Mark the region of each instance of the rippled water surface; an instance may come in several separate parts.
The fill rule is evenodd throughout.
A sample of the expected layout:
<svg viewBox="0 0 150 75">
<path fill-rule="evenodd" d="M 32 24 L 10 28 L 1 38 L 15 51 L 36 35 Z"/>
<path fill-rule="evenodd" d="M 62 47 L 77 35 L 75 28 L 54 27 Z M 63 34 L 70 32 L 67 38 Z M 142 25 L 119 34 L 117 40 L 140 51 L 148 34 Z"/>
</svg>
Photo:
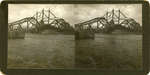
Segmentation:
<svg viewBox="0 0 150 75">
<path fill-rule="evenodd" d="M 84 69 L 111 69 L 115 70 L 113 69 L 129 70 L 142 69 L 142 35 L 128 34 L 108 34 L 110 35 L 102 34 L 96 34 L 94 40 L 79 40 L 75 41 L 74 39 L 74 35 L 53 34 L 46 35 L 34 34 L 27 34 L 25 39 L 18 39 L 8 40 L 8 68 L 48 68 L 52 69 L 59 68 L 71 69 L 69 68 Z"/>
</svg>

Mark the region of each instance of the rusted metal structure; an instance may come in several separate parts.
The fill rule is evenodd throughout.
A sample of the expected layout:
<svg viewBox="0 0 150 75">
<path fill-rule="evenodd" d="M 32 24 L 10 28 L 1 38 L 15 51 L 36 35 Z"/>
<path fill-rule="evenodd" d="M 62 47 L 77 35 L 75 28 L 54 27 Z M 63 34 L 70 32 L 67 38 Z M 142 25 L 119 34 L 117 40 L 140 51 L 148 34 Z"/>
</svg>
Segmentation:
<svg viewBox="0 0 150 75">
<path fill-rule="evenodd" d="M 112 33 L 114 30 L 119 29 L 123 31 L 130 32 L 134 32 L 138 33 L 142 32 L 142 28 L 139 23 L 137 23 L 134 19 L 126 17 L 120 10 L 113 10 L 109 12 L 105 12 L 107 13 L 103 15 L 105 16 L 95 18 L 81 23 L 75 24 L 75 28 L 76 34 L 75 34 L 77 39 L 79 38 L 83 38 L 82 35 L 79 34 L 84 33 L 88 35 L 91 34 L 89 35 L 94 35 L 94 33 Z M 83 36 L 86 38 L 94 38 L 94 36 Z"/>
</svg>

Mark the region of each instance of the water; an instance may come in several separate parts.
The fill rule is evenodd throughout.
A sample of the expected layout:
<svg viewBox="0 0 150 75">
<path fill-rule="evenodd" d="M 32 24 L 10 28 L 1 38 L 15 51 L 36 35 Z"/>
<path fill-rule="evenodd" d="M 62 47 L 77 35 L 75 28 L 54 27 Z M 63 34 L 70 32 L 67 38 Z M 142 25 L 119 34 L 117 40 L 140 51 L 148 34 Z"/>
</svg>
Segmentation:
<svg viewBox="0 0 150 75">
<path fill-rule="evenodd" d="M 120 35 L 122 34 L 114 34 L 110 35 L 102 34 L 97 34 L 95 40 L 82 40 L 76 41 L 76 67 L 80 69 L 86 68 L 91 69 L 91 68 L 93 69 L 110 70 L 140 70 L 142 67 L 142 36 L 140 35 L 126 34 Z"/>
<path fill-rule="evenodd" d="M 8 41 L 8 68 L 45 68 L 54 69 L 58 68 L 73 69 L 98 69 L 103 70 L 107 69 L 114 70 L 141 70 L 142 68 L 142 35 L 128 34 L 108 34 L 110 35 L 102 34 L 96 34 L 95 36 L 95 40 L 89 40 L 91 39 L 85 40 L 81 40 L 75 41 L 74 39 L 74 35 L 65 35 L 61 34 L 53 35 L 55 34 L 45 35 L 31 34 L 27 34 L 25 39 L 21 39 L 11 40 Z"/>
<path fill-rule="evenodd" d="M 8 41 L 8 68 L 72 68 L 74 65 L 74 52 L 75 54 L 74 45 L 74 36 L 70 35 L 45 35 L 31 34 L 27 34 L 25 39 L 21 39 L 11 40 Z"/>
</svg>

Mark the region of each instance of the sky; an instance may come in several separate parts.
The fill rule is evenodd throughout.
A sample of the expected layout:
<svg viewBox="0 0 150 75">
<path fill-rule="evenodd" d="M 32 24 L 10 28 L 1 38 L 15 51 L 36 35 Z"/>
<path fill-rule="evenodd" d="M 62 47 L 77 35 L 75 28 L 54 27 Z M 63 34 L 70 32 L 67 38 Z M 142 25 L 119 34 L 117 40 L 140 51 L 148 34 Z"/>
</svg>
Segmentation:
<svg viewBox="0 0 150 75">
<path fill-rule="evenodd" d="M 111 11 L 113 9 L 117 10 L 121 10 L 121 12 L 123 12 L 127 17 L 132 18 L 136 21 L 142 25 L 142 5 L 140 4 L 9 4 L 8 7 L 8 22 L 10 23 L 21 19 L 26 17 L 30 17 L 34 15 L 37 11 L 41 11 L 43 8 L 46 9 L 50 9 L 51 11 L 52 12 L 58 17 L 65 19 L 65 21 L 69 22 L 72 25 L 86 21 L 97 17 L 102 17 L 107 11 Z"/>
</svg>

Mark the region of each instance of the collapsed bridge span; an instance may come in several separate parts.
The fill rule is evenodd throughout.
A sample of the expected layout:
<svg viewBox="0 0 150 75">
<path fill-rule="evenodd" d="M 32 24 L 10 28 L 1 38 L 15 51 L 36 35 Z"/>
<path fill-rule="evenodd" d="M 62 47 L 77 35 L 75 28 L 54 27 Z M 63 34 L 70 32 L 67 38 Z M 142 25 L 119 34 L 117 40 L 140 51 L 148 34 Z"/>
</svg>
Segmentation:
<svg viewBox="0 0 150 75">
<path fill-rule="evenodd" d="M 72 26 L 62 18 L 57 17 L 53 14 L 55 13 L 52 13 L 50 9 L 46 10 L 42 9 L 44 10 L 37 12 L 31 17 L 27 17 L 14 22 L 9 23 L 8 26 L 8 32 L 10 32 L 10 37 L 14 37 L 13 36 L 13 34 L 11 33 L 15 32 L 13 33 L 18 33 L 18 35 L 21 34 L 22 32 L 22 34 L 29 33 L 40 33 L 44 31 L 45 30 L 53 30 L 57 32 L 63 32 L 67 33 L 68 32 L 72 32 L 73 34 L 73 30 L 74 30 Z M 14 35 L 14 36 L 18 36 L 17 35 Z"/>
<path fill-rule="evenodd" d="M 133 19 L 131 18 L 126 17 L 120 10 L 113 10 L 109 12 L 105 12 L 107 13 L 103 15 L 105 16 L 95 18 L 81 23 L 75 24 L 75 29 L 76 33 L 75 36 L 76 34 L 76 39 L 83 38 L 94 38 L 94 33 L 111 33 L 116 30 L 119 29 L 119 30 L 131 33 L 140 33 L 142 32 L 142 28 L 140 24 Z"/>
</svg>

